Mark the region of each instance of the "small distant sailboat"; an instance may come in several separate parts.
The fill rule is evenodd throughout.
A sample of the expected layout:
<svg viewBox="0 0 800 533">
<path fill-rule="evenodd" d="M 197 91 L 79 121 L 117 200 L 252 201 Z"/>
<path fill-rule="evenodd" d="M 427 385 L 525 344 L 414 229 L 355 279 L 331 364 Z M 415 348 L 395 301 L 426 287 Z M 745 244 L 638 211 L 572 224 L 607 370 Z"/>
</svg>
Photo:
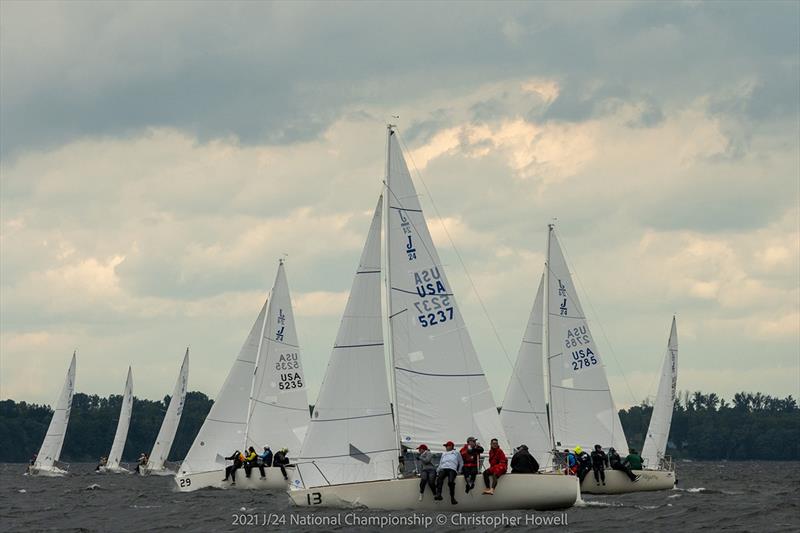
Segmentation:
<svg viewBox="0 0 800 533">
<path fill-rule="evenodd" d="M 59 468 L 56 464 L 59 460 L 69 419 L 75 383 L 76 359 L 77 354 L 73 353 L 70 365 L 50 423 L 45 438 L 33 464 L 28 469 L 28 474 L 50 477 L 62 476 L 68 474 L 65 469 Z"/>
<path fill-rule="evenodd" d="M 667 349 L 662 366 L 659 385 L 642 454 L 644 465 L 647 470 L 656 470 L 671 469 L 671 465 L 666 455 L 666 451 L 676 394 L 678 359 L 678 342 L 676 320 L 673 316 Z"/>
<path fill-rule="evenodd" d="M 98 472 L 113 473 L 129 473 L 131 471 L 121 466 L 121 460 L 124 450 L 131 418 L 133 401 L 132 386 L 132 371 L 129 366 L 121 405 L 119 419 L 112 446 L 105 465 L 98 468 Z"/>
<path fill-rule="evenodd" d="M 179 491 L 191 491 L 206 487 L 253 489 L 286 489 L 288 483 L 277 468 L 266 468 L 266 479 L 261 479 L 258 468 L 253 469 L 248 479 L 243 468 L 236 471 L 236 485 L 224 481 L 226 462 L 225 457 L 237 450 L 244 452 L 251 445 L 259 452 L 268 444 L 275 451 L 280 448 L 288 448 L 291 455 L 299 452 L 309 422 L 309 407 L 289 289 L 284 264 L 281 259 L 274 285 L 258 316 L 194 442 L 175 477 Z"/>
<path fill-rule="evenodd" d="M 379 201 L 352 286 L 350 296 L 297 466 L 290 497 L 297 506 L 364 507 L 388 510 L 439 510 L 480 511 L 565 508 L 573 505 L 579 492 L 576 478 L 557 474 L 512 474 L 501 477 L 496 495 L 484 496 L 477 489 L 466 495 L 463 475 L 456 479 L 457 507 L 434 499 L 430 492 L 419 502 L 419 478 L 399 476 L 399 460 L 405 449 L 413 449 L 423 443 L 438 452 L 449 439 L 462 442 L 471 434 L 486 444 L 495 437 L 506 451 L 510 451 L 488 384 L 430 234 L 393 127 L 388 126 L 387 165 L 383 201 Z M 389 356 L 394 398 L 392 403 L 385 371 L 385 353 Z M 385 268 L 381 268 L 381 214 L 384 220 Z M 382 323 L 386 318 L 388 348 L 384 351 Z M 387 300 L 385 316 L 381 308 L 382 291 Z M 385 273 L 383 291 L 379 274 Z"/>
<path fill-rule="evenodd" d="M 165 467 L 181 418 L 184 406 L 187 389 L 189 365 L 189 348 L 187 347 L 181 368 L 163 421 L 146 465 L 139 470 L 140 475 L 171 475 L 175 473 Z"/>
</svg>

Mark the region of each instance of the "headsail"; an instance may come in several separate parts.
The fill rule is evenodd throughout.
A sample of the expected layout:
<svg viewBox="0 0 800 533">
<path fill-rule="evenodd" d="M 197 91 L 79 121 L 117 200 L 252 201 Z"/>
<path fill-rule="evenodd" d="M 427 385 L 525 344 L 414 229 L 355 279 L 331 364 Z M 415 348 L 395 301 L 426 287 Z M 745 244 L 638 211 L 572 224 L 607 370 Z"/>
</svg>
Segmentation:
<svg viewBox="0 0 800 533">
<path fill-rule="evenodd" d="M 669 435 L 676 393 L 678 358 L 678 340 L 675 316 L 673 317 L 667 350 L 663 362 L 658 390 L 647 434 L 642 452 L 642 457 L 646 466 L 653 469 L 658 468 L 665 453 Z"/>
<path fill-rule="evenodd" d="M 396 396 L 401 444 L 412 449 L 422 443 L 440 449 L 444 441 L 451 440 L 462 444 L 469 435 L 477 437 L 486 445 L 491 438 L 497 438 L 507 451 L 508 445 L 489 386 L 430 234 L 395 132 L 389 129 L 386 190 L 388 278 L 390 283 L 389 314 L 393 360 L 395 367 Z"/>
<path fill-rule="evenodd" d="M 306 385 L 301 360 L 296 327 L 284 265 L 281 260 L 271 294 L 249 401 L 249 414 L 245 447 L 252 446 L 259 451 L 266 444 L 278 448 L 286 447 L 293 453 L 299 452 L 309 422 L 309 408 Z"/>
<path fill-rule="evenodd" d="M 73 353 L 70 365 L 51 420 L 46 434 L 34 464 L 34 468 L 48 468 L 53 466 L 55 462 L 59 460 L 64 439 L 69 419 L 75 383 L 76 359 L 77 354 Z"/>
<path fill-rule="evenodd" d="M 225 457 L 237 450 L 241 450 L 245 437 L 249 399 L 260 340 L 263 329 L 267 305 L 265 301 L 245 342 L 231 368 L 226 379 L 186 457 L 181 465 L 180 473 L 187 474 L 225 469 Z"/>
<path fill-rule="evenodd" d="M 130 366 L 127 375 L 125 387 L 122 399 L 118 423 L 111 449 L 105 468 L 114 469 L 119 468 L 124 450 L 128 432 L 133 404 L 132 383 L 132 372 Z"/>
<path fill-rule="evenodd" d="M 611 393 L 603 363 L 590 330 L 557 238 L 551 225 L 549 233 L 547 274 L 548 286 L 547 304 L 549 317 L 547 323 L 550 378 L 550 389 L 551 423 L 555 444 L 559 447 L 572 447 L 579 445 L 590 450 L 596 443 L 605 446 L 613 446 L 618 450 L 627 451 L 627 443 Z"/>
<path fill-rule="evenodd" d="M 392 479 L 395 475 L 397 463 L 397 446 L 386 374 L 382 328 L 381 291 L 381 229 L 382 199 L 379 199 L 355 276 L 339 330 L 298 462 L 298 473 L 306 487 L 354 482 Z"/>
<path fill-rule="evenodd" d="M 544 388 L 544 375 L 542 350 L 544 309 L 543 308 L 543 292 L 544 276 L 541 276 L 533 306 L 506 393 L 501 413 L 501 421 L 512 446 L 516 447 L 524 443 L 540 464 L 545 464 L 552 447 L 548 422 Z"/>
<path fill-rule="evenodd" d="M 187 346 L 185 355 L 166 413 L 148 460 L 146 471 L 162 470 L 168 458 L 170 451 L 181 417 L 184 405 L 187 388 L 189 364 L 189 350 Z"/>
</svg>

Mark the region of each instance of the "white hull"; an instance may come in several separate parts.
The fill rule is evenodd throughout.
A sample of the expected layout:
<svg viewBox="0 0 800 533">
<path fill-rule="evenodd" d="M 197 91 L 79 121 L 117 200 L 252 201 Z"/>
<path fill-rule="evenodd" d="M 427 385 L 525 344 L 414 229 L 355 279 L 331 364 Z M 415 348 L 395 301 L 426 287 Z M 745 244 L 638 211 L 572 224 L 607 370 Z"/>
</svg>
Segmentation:
<svg viewBox="0 0 800 533">
<path fill-rule="evenodd" d="M 588 474 L 581 485 L 581 492 L 588 494 L 618 494 L 636 492 L 664 490 L 672 490 L 675 485 L 675 471 L 637 470 L 632 472 L 640 476 L 639 480 L 635 482 L 631 481 L 624 472 L 615 470 L 605 469 L 606 485 L 597 485 L 592 472 Z"/>
<path fill-rule="evenodd" d="M 122 474 L 130 474 L 133 473 L 129 470 L 120 466 L 118 467 L 108 467 L 102 466 L 96 471 L 99 473 Z"/>
<path fill-rule="evenodd" d="M 156 476 L 173 476 L 177 473 L 173 470 L 171 470 L 164 468 L 160 469 L 140 469 L 139 475 L 143 476 L 147 476 L 151 475 Z"/>
<path fill-rule="evenodd" d="M 210 487 L 224 489 L 247 489 L 270 490 L 288 490 L 288 481 L 284 480 L 279 468 L 265 467 L 266 479 L 262 481 L 258 468 L 253 468 L 250 478 L 246 477 L 244 469 L 240 468 L 236 472 L 236 483 L 232 484 L 230 480 L 222 481 L 225 476 L 224 469 L 216 471 L 186 474 L 179 473 L 175 475 L 175 482 L 179 491 L 188 492 Z"/>
<path fill-rule="evenodd" d="M 44 477 L 61 477 L 67 475 L 68 473 L 67 471 L 62 469 L 55 466 L 48 467 L 31 467 L 28 472 L 29 475 L 39 476 Z"/>
<path fill-rule="evenodd" d="M 366 482 L 290 490 L 289 494 L 295 504 L 301 506 L 318 506 L 342 508 L 362 507 L 387 510 L 450 511 L 493 511 L 519 509 L 530 509 L 543 510 L 568 508 L 575 504 L 578 494 L 578 485 L 576 477 L 557 474 L 506 474 L 500 478 L 495 495 L 482 495 L 483 485 L 481 477 L 476 480 L 476 488 L 468 494 L 465 493 L 464 476 L 459 476 L 456 481 L 455 497 L 458 504 L 452 506 L 447 485 L 443 487 L 443 500 L 435 501 L 434 496 L 427 487 L 422 502 L 418 502 L 420 478 L 410 478 Z"/>
</svg>

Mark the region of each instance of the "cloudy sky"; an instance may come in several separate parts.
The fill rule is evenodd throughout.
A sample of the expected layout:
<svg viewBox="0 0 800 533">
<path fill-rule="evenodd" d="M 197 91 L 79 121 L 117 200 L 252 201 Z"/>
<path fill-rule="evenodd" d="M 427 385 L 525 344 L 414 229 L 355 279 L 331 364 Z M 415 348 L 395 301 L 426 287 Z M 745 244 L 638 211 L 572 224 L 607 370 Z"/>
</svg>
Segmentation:
<svg viewBox="0 0 800 533">
<path fill-rule="evenodd" d="M 678 314 L 681 389 L 715 391 L 728 398 L 739 389 L 783 395 L 800 393 L 800 130 L 800 4 L 795 2 L 501 3 L 63 3 L 3 1 L 0 5 L 0 246 L 0 397 L 53 403 L 74 348 L 78 348 L 78 390 L 103 395 L 122 392 L 127 366 L 133 365 L 135 394 L 156 399 L 170 392 L 186 345 L 191 345 L 190 387 L 215 396 L 274 279 L 278 259 L 285 253 L 312 402 L 319 386 L 378 193 L 384 168 L 385 122 L 395 114 L 431 227 L 498 403 L 502 400 L 544 261 L 546 225 L 554 218 L 606 362 L 617 404 L 629 406 L 653 394 L 672 315 Z"/>
</svg>

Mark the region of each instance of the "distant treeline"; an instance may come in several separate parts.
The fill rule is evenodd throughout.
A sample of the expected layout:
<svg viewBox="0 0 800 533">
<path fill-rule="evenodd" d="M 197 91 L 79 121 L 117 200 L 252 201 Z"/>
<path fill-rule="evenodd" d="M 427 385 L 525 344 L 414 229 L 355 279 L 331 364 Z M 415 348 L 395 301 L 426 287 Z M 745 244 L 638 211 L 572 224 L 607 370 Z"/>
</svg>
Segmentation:
<svg viewBox="0 0 800 533">
<path fill-rule="evenodd" d="M 674 409 L 667 453 L 675 458 L 687 458 L 705 460 L 797 460 L 800 455 L 800 411 L 796 400 L 791 396 L 780 398 L 758 393 L 737 392 L 729 403 L 715 393 L 681 392 L 678 397 Z M 641 451 L 644 442 L 653 407 L 645 403 L 620 412 L 621 420 L 629 444 Z"/>
<path fill-rule="evenodd" d="M 796 460 L 800 455 L 800 410 L 795 399 L 790 396 L 782 399 L 759 393 L 737 393 L 729 403 L 714 393 L 680 393 L 674 409 L 668 453 L 674 457 L 707 460 Z M 109 451 L 117 424 L 122 396 L 114 395 L 106 398 L 76 392 L 61 458 L 66 462 L 95 461 Z M 0 401 L 0 462 L 26 462 L 39 448 L 52 415 L 51 407 L 10 400 Z M 135 399 L 128 438 L 123 456 L 123 461 L 134 462 L 140 452 L 149 453 L 169 402 L 168 396 L 161 401 Z M 183 414 L 170 455 L 170 461 L 183 460 L 213 403 L 203 392 L 188 392 Z M 643 404 L 619 412 L 629 444 L 641 451 L 652 411 L 651 405 Z"/>
<path fill-rule="evenodd" d="M 108 455 L 116 430 L 122 399 L 122 395 L 112 395 L 107 398 L 75 392 L 61 459 L 65 462 L 86 462 L 97 461 L 99 457 Z M 6 400 L 0 402 L 0 462 L 27 462 L 39 449 L 52 416 L 52 409 L 48 406 Z M 164 417 L 170 399 L 167 395 L 163 401 L 157 401 L 134 398 L 130 427 L 122 461 L 134 462 L 140 453 L 150 453 Z M 213 403 L 204 393 L 190 391 L 186 396 L 183 413 L 170 454 L 170 460 L 183 460 Z"/>
</svg>

